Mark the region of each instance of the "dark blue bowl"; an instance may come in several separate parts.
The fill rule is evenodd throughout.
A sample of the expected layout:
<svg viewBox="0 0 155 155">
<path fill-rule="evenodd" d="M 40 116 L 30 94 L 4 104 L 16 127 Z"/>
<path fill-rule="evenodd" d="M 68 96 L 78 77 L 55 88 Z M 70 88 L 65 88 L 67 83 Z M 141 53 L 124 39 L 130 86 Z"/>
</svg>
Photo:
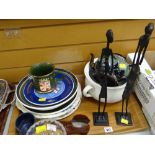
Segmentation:
<svg viewBox="0 0 155 155">
<path fill-rule="evenodd" d="M 22 113 L 16 120 L 15 127 L 16 125 L 16 130 L 20 133 L 18 134 L 25 135 L 27 131 L 30 127 L 31 126 L 35 123 L 35 117 L 30 113 Z"/>
</svg>

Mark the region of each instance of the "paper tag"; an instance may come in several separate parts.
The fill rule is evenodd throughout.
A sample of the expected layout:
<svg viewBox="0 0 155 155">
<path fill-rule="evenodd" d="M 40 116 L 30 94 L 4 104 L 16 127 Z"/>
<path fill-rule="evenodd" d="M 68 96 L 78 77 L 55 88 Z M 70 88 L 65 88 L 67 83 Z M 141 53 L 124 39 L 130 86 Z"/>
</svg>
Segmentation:
<svg viewBox="0 0 155 155">
<path fill-rule="evenodd" d="M 120 65 L 119 63 L 119 68 L 122 69 L 126 69 L 126 64 L 121 63 Z"/>
<path fill-rule="evenodd" d="M 44 131 L 46 131 L 46 125 L 44 125 L 36 127 L 36 133 L 38 134 Z"/>
<path fill-rule="evenodd" d="M 57 131 L 56 130 L 56 125 L 51 124 L 47 124 L 47 130 Z"/>
<path fill-rule="evenodd" d="M 121 123 L 128 125 L 128 120 L 124 118 L 122 118 L 121 121 Z"/>
<path fill-rule="evenodd" d="M 104 129 L 105 133 L 109 133 L 113 132 L 113 131 L 112 127 L 104 127 Z"/>
<path fill-rule="evenodd" d="M 42 102 L 46 101 L 46 98 L 39 98 L 38 101 Z"/>
</svg>

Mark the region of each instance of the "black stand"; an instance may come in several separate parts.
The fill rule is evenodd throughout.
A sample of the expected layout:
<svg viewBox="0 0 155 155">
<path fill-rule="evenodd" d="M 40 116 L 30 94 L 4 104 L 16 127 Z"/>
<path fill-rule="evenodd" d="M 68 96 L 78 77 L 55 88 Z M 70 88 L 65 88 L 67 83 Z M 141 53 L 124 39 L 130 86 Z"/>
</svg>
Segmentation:
<svg viewBox="0 0 155 155">
<path fill-rule="evenodd" d="M 107 112 L 97 113 L 99 112 L 93 112 L 93 122 L 95 126 L 109 126 L 109 121 Z"/>
<path fill-rule="evenodd" d="M 115 117 L 117 125 L 130 126 L 134 123 L 132 123 L 131 113 L 126 113 L 128 114 L 124 113 L 122 115 L 122 112 L 115 112 Z"/>
</svg>

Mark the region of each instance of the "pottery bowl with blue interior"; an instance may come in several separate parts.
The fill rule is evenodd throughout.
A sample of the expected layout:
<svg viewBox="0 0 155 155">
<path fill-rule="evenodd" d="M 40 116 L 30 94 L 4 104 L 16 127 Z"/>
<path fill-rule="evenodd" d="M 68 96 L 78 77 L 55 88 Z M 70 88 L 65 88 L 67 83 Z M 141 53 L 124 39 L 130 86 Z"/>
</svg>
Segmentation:
<svg viewBox="0 0 155 155">
<path fill-rule="evenodd" d="M 35 116 L 34 118 L 33 114 L 29 113 L 22 113 L 16 120 L 15 124 L 16 130 L 17 130 L 19 134 L 24 135 L 25 135 L 27 131 L 35 122 Z"/>
</svg>

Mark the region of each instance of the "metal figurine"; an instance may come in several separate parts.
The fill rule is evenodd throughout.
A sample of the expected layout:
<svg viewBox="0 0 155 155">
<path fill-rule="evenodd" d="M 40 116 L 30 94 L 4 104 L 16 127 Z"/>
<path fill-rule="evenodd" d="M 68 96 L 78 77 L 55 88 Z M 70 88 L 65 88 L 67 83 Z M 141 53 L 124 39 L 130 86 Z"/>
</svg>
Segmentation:
<svg viewBox="0 0 155 155">
<path fill-rule="evenodd" d="M 115 113 L 116 121 L 118 125 L 132 125 L 132 123 L 131 114 L 127 112 L 128 106 L 128 104 L 129 98 L 133 91 L 135 82 L 138 77 L 140 73 L 140 69 L 139 64 L 140 66 L 142 62 L 149 43 L 150 37 L 153 31 L 154 27 L 153 23 L 149 23 L 145 28 L 145 34 L 140 37 L 139 40 L 138 45 L 136 51 L 134 55 L 133 63 L 131 65 L 131 69 L 128 77 L 127 78 L 127 83 L 124 91 L 122 97 L 122 112 L 117 112 Z M 125 113 L 124 110 L 124 104 L 126 104 Z"/>
<path fill-rule="evenodd" d="M 94 73 L 95 71 L 95 66 L 94 59 L 94 55 L 95 54 L 91 53 L 91 57 L 89 65 L 89 69 L 91 73 Z"/>
<path fill-rule="evenodd" d="M 98 106 L 98 112 L 95 112 L 93 113 L 94 125 L 101 125 L 108 126 L 109 124 L 108 115 L 106 111 L 105 113 L 105 110 L 107 102 L 107 75 L 111 75 L 113 72 L 113 55 L 112 51 L 109 47 L 109 44 L 113 42 L 113 34 L 112 30 L 108 30 L 106 34 L 107 38 L 107 47 L 102 49 L 102 52 L 100 60 L 96 63 L 96 66 L 94 66 L 94 63 L 92 63 L 94 59 L 94 55 L 91 55 L 91 59 L 90 64 L 93 70 L 96 69 L 96 71 L 95 73 L 98 81 L 101 86 L 101 90 L 99 95 Z M 104 105 L 103 112 L 100 112 L 101 97 L 105 99 Z M 109 60 L 110 56 L 112 60 L 112 66 L 110 70 L 109 64 Z"/>
</svg>

